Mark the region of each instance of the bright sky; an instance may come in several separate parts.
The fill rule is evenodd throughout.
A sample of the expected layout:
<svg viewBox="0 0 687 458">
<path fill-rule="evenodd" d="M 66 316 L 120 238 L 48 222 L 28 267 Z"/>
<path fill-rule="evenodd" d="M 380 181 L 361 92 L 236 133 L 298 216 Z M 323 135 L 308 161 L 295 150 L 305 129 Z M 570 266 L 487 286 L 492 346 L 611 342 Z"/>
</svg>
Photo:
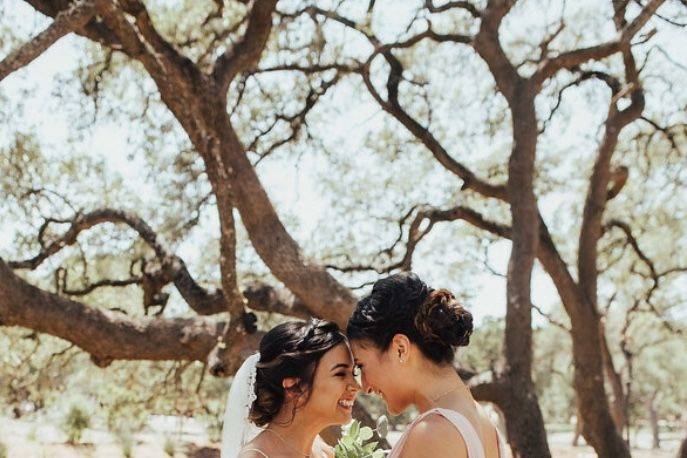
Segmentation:
<svg viewBox="0 0 687 458">
<path fill-rule="evenodd" d="M 59 155 L 69 135 L 73 121 L 57 110 L 47 108 L 57 88 L 56 76 L 72 69 L 76 63 L 80 43 L 78 39 L 68 37 L 61 40 L 30 65 L 2 81 L 0 88 L 10 98 L 19 98 L 23 89 L 30 88 L 31 96 L 25 99 L 24 113 L 30 113 L 30 118 L 43 142 L 43 150 Z M 316 229 L 320 212 L 327 203 L 321 198 L 314 169 L 308 168 L 307 161 L 298 169 L 277 162 L 266 162 L 260 169 L 261 178 L 270 192 L 278 190 L 279 200 L 288 203 L 289 212 L 297 215 L 301 221 L 300 230 L 307 234 Z M 146 165 L 130 159 L 126 135 L 122 135 L 121 127 L 101 122 L 84 140 L 81 148 L 104 160 L 111 171 L 122 176 L 131 189 L 137 189 L 141 195 L 156 192 L 145 180 Z M 383 115 L 373 102 L 367 101 L 360 104 L 331 126 L 333 139 L 350 151 L 361 149 L 366 133 L 380 124 Z M 486 272 L 478 276 L 474 287 L 474 296 L 469 305 L 478 322 L 486 316 L 502 316 L 505 312 L 505 279 Z M 533 301 L 546 311 L 559 301 L 549 278 L 537 269 L 533 278 Z M 584 113 L 584 107 L 573 104 L 572 110 L 580 112 L 573 119 L 573 123 L 560 132 L 560 142 L 573 144 L 581 133 L 597 128 Z M 0 0 L 4 3 L 10 2 L 21 21 L 17 21 L 19 31 L 27 33 L 46 21 L 34 14 L 24 2 L 17 0 Z M 676 31 L 656 37 L 677 61 L 687 62 L 687 47 L 680 45 Z M 489 253 L 491 264 L 498 271 L 505 272 L 510 250 L 510 242 L 504 241 L 493 245 Z M 179 248 L 179 253 L 192 266 L 197 250 L 192 239 Z M 395 2 L 393 12 L 399 17 L 384 16 L 383 21 L 392 21 L 409 14 L 401 8 L 402 2 Z M 569 2 L 569 8 L 583 9 L 584 5 L 594 4 L 591 0 L 583 2 Z M 0 251 L 12 253 L 8 239 L 0 239 Z M 541 203 L 543 213 L 559 204 L 555 200 Z M 0 141 L 4 143 L 12 131 L 0 128 Z M 416 261 L 418 271 L 422 271 L 422 259 Z M 555 17 L 557 13 L 543 11 L 542 14 Z M 535 322 L 543 321 L 535 313 Z"/>
</svg>

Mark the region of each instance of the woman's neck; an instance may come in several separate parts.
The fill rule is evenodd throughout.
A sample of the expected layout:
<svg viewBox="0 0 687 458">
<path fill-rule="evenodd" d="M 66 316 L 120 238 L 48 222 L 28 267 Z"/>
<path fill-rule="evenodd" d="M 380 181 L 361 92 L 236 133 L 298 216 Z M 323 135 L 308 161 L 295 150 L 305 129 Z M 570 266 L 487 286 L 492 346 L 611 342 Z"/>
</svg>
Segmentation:
<svg viewBox="0 0 687 458">
<path fill-rule="evenodd" d="M 286 449 L 297 456 L 298 452 L 302 456 L 310 456 L 315 438 L 324 427 L 318 424 L 304 421 L 309 415 L 303 415 L 303 411 L 298 411 L 292 420 L 291 408 L 283 409 L 279 413 L 267 428 L 276 434 L 278 441 L 286 447 L 279 447 Z"/>
<path fill-rule="evenodd" d="M 420 373 L 416 379 L 414 385 L 418 387 L 413 394 L 413 403 L 421 413 L 436 407 L 450 407 L 464 402 L 471 405 L 474 401 L 468 387 L 460 378 L 453 367 L 447 366 Z"/>
</svg>

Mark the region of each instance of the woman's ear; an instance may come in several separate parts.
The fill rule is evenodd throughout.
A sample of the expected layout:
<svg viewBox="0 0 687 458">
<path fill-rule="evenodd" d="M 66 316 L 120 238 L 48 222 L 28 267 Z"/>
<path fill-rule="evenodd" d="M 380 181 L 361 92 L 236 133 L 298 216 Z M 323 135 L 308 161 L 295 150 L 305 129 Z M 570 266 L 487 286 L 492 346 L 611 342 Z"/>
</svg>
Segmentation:
<svg viewBox="0 0 687 458">
<path fill-rule="evenodd" d="M 296 377 L 283 378 L 282 385 L 288 398 L 292 398 L 300 396 L 301 392 L 300 385 L 300 379 Z"/>
<path fill-rule="evenodd" d="M 297 400 L 303 397 L 306 393 L 306 389 L 302 386 L 301 379 L 296 377 L 291 377 L 283 379 L 282 384 L 286 394 L 286 398 L 290 400 Z"/>
<path fill-rule="evenodd" d="M 402 334 L 396 334 L 392 339 L 391 345 L 392 355 L 391 353 L 392 358 L 397 358 L 399 363 L 404 364 L 407 362 L 410 355 L 410 341 L 406 335 Z"/>
</svg>

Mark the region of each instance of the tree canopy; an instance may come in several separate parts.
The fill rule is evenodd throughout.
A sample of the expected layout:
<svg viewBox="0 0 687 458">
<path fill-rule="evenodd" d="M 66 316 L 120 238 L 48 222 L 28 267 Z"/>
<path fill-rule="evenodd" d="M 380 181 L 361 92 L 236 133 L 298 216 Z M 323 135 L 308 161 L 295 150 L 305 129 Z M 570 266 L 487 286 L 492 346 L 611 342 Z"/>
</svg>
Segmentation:
<svg viewBox="0 0 687 458">
<path fill-rule="evenodd" d="M 53 353 L 63 357 L 80 349 L 100 368 L 135 359 L 162 367 L 194 368 L 194 375 L 231 376 L 274 320 L 318 316 L 344 325 L 357 297 L 380 275 L 413 268 L 432 283 L 451 288 L 467 303 L 475 300 L 480 280 L 491 274 L 502 282 L 504 300 L 488 314 L 505 317 L 488 347 L 472 349 L 473 394 L 502 408 L 512 448 L 521 456 L 550 456 L 543 420 L 566 410 L 552 405 L 550 383 L 565 400 L 574 394 L 584 436 L 600 456 L 630 456 L 623 434 L 641 402 L 663 404 L 670 416 L 685 394 L 670 382 L 685 366 L 664 359 L 684 343 L 686 274 L 684 215 L 686 114 L 684 50 L 677 44 L 687 21 L 685 0 L 574 2 L 547 0 L 506 0 L 433 2 L 256 0 L 251 1 L 19 0 L 2 3 L 0 80 L 2 124 L 0 190 L 5 239 L 0 257 L 0 322 L 16 352 L 50 369 Z M 538 303 L 532 275 L 550 283 L 552 293 L 545 308 Z M 510 253 L 507 266 L 491 264 L 505 240 Z M 7 326 L 31 329 L 29 342 Z M 33 348 L 47 333 L 50 350 Z M 558 339 L 569 342 L 569 355 L 558 351 Z M 27 396 L 16 385 L 8 396 Z"/>
</svg>

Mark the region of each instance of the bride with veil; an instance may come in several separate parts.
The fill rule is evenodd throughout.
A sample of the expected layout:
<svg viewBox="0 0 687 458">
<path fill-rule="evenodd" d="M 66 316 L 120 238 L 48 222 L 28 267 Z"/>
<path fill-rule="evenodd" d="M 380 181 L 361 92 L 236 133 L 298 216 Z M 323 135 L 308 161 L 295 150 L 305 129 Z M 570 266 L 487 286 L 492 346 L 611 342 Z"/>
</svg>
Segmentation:
<svg viewBox="0 0 687 458">
<path fill-rule="evenodd" d="M 302 457 L 307 456 L 320 458 L 333 456 L 333 450 L 319 437 L 319 433 L 328 426 L 350 423 L 353 404 L 360 387 L 353 376 L 354 369 L 352 355 L 345 336 L 334 323 L 314 319 L 307 322 L 293 321 L 276 326 L 265 335 L 260 344 L 260 352 L 247 358 L 235 376 L 230 388 L 224 420 L 221 453 L 222 458 Z"/>
</svg>

